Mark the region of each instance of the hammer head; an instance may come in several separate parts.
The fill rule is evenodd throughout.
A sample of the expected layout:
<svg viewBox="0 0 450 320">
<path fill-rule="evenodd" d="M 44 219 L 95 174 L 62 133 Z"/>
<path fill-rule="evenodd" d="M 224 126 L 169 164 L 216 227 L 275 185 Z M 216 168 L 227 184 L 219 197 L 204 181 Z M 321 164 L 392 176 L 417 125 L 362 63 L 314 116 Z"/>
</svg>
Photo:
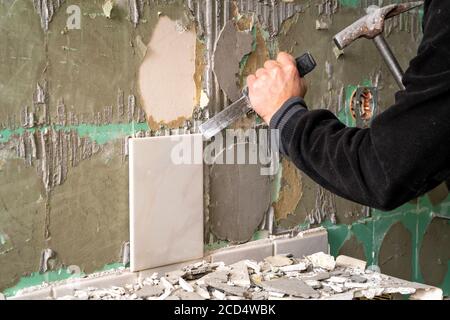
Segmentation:
<svg viewBox="0 0 450 320">
<path fill-rule="evenodd" d="M 380 8 L 375 9 L 335 35 L 333 39 L 337 47 L 341 50 L 350 44 L 355 40 L 361 37 L 372 39 L 381 33 L 384 28 L 384 21 L 387 19 L 422 5 L 424 1 L 418 1 L 414 2 L 393 4 Z"/>
</svg>

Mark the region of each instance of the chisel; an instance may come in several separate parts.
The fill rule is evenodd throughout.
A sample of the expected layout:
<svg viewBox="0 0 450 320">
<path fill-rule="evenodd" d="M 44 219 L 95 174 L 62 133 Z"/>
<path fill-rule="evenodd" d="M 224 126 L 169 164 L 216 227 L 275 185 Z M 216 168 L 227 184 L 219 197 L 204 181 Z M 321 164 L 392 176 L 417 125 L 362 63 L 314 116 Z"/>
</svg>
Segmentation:
<svg viewBox="0 0 450 320">
<path fill-rule="evenodd" d="M 200 133 L 203 135 L 204 140 L 208 140 L 215 135 L 238 119 L 252 110 L 249 98 L 248 97 L 248 88 L 246 87 L 242 90 L 243 96 L 213 117 L 209 119 L 199 126 Z M 295 59 L 297 68 L 301 77 L 303 77 L 314 69 L 317 64 L 311 54 L 308 52 Z"/>
</svg>

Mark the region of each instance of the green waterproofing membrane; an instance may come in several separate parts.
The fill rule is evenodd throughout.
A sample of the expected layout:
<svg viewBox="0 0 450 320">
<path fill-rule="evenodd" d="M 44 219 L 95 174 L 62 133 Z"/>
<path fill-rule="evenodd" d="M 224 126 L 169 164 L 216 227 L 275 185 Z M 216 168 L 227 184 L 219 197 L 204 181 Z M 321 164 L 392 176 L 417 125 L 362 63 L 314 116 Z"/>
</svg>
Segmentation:
<svg viewBox="0 0 450 320">
<path fill-rule="evenodd" d="M 373 265 L 378 265 L 379 253 L 384 237 L 392 225 L 399 222 L 411 233 L 412 239 L 412 281 L 420 282 L 424 281 L 420 268 L 419 261 L 419 253 L 422 243 L 424 234 L 431 221 L 437 214 L 444 217 L 450 217 L 450 196 L 439 205 L 433 207 L 426 196 L 420 198 L 417 204 L 406 204 L 390 212 L 385 212 L 377 210 L 372 210 L 372 217 L 361 219 L 349 225 L 341 224 L 334 225 L 328 221 L 321 224 L 327 229 L 328 233 L 331 254 L 337 256 L 344 243 L 354 235 L 358 241 L 363 244 L 366 259 L 368 266 Z M 440 286 L 443 290 L 445 295 L 450 295 L 450 268 L 448 268 L 444 281 Z M 450 259 L 445 263 L 450 264 Z"/>
<path fill-rule="evenodd" d="M 68 279 L 80 278 L 86 276 L 86 274 L 82 272 L 76 274 L 72 274 L 70 270 L 66 268 L 62 268 L 55 271 L 51 271 L 43 273 L 35 272 L 28 276 L 20 278 L 19 282 L 13 287 L 7 289 L 3 292 L 7 298 L 15 295 L 19 290 L 29 287 L 39 285 L 45 282 L 49 283 L 50 282 L 60 281 Z M 94 272 L 99 272 L 117 269 L 125 266 L 120 263 L 112 263 L 106 265 L 99 270 Z"/>
<path fill-rule="evenodd" d="M 52 128 L 56 130 L 70 131 L 75 130 L 80 137 L 88 137 L 93 141 L 101 145 L 113 140 L 126 137 L 140 131 L 144 131 L 149 130 L 148 124 L 146 122 L 140 123 L 130 122 L 132 123 L 119 123 L 100 125 L 100 126 L 89 124 L 84 124 L 69 126 L 52 125 Z M 0 143 L 8 142 L 12 137 L 21 135 L 26 131 L 30 132 L 43 131 L 49 128 L 49 126 L 41 126 L 43 127 L 26 129 L 22 128 L 12 129 L 6 129 L 0 130 Z"/>
<path fill-rule="evenodd" d="M 378 265 L 378 259 L 380 250 L 384 237 L 392 225 L 399 222 L 411 233 L 412 239 L 412 280 L 419 282 L 424 281 L 420 268 L 419 261 L 419 252 L 421 247 L 424 234 L 432 219 L 437 215 L 446 217 L 450 217 L 450 197 L 437 206 L 432 206 L 427 196 L 423 196 L 419 200 L 417 204 L 406 204 L 390 212 L 385 212 L 373 209 L 371 217 L 359 220 L 350 225 L 342 224 L 334 225 L 328 221 L 322 224 L 328 231 L 331 255 L 337 256 L 344 243 L 354 235 L 363 245 L 368 266 L 373 265 Z M 345 108 L 339 112 L 338 117 L 342 122 L 348 126 L 355 126 L 355 121 L 350 112 L 349 104 L 351 96 L 358 86 L 347 86 L 345 93 Z M 440 286 L 443 290 L 445 295 L 450 295 L 450 268 L 449 266 L 444 282 Z M 368 80 L 363 80 L 360 86 L 372 86 L 372 83 Z M 450 266 L 450 260 L 445 262 Z"/>
</svg>

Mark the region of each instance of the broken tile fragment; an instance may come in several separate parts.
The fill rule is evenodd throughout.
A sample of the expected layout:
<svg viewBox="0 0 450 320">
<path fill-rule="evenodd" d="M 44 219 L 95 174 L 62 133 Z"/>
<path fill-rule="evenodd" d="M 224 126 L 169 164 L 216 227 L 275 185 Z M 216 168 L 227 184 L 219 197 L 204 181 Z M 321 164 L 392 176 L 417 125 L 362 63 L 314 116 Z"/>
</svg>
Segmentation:
<svg viewBox="0 0 450 320">
<path fill-rule="evenodd" d="M 314 268 L 322 268 L 330 271 L 335 269 L 335 260 L 333 256 L 326 254 L 322 252 L 317 252 L 317 253 L 307 256 L 307 258 L 312 264 Z"/>
<path fill-rule="evenodd" d="M 285 256 L 277 255 L 275 256 L 271 256 L 264 259 L 264 260 L 272 266 L 275 267 L 281 267 L 289 265 L 290 265 L 294 262 L 289 258 Z"/>
<path fill-rule="evenodd" d="M 363 283 L 367 282 L 367 278 L 357 275 L 352 275 L 350 278 L 351 281 L 359 283 Z"/>
<path fill-rule="evenodd" d="M 270 291 L 269 293 L 269 297 L 270 296 L 278 298 L 281 298 L 285 296 L 285 293 L 278 292 L 274 291 Z"/>
<path fill-rule="evenodd" d="M 306 262 L 301 262 L 297 264 L 290 265 L 281 267 L 279 269 L 284 272 L 301 271 L 303 271 L 307 269 L 309 264 L 305 261 Z"/>
<path fill-rule="evenodd" d="M 261 292 L 254 292 L 251 296 L 251 300 L 267 300 L 269 295 L 267 292 L 263 291 Z"/>
<path fill-rule="evenodd" d="M 226 296 L 224 293 L 218 290 L 214 290 L 213 289 L 212 294 L 214 297 L 215 298 L 219 300 L 224 300 Z"/>
<path fill-rule="evenodd" d="M 255 273 L 259 273 L 261 272 L 261 268 L 257 262 L 250 260 L 245 260 L 245 263 L 248 268 L 252 269 Z"/>
<path fill-rule="evenodd" d="M 366 266 L 366 262 L 362 260 L 350 257 L 343 255 L 341 255 L 336 258 L 336 266 L 345 267 L 356 268 L 361 270 L 365 270 Z"/>
<path fill-rule="evenodd" d="M 309 286 L 303 281 L 298 279 L 278 279 L 274 280 L 268 281 L 263 281 L 261 284 L 264 289 L 271 292 L 275 292 L 282 293 L 293 296 L 307 298 L 317 298 L 321 295 L 319 293 Z"/>
<path fill-rule="evenodd" d="M 251 284 L 249 275 L 247 265 L 245 261 L 241 261 L 232 265 L 231 266 L 231 272 L 230 270 L 229 280 L 235 285 L 247 288 L 250 287 Z"/>
<path fill-rule="evenodd" d="M 336 276 L 331 276 L 333 277 L 330 277 L 327 281 L 335 283 L 344 283 L 349 280 L 348 278 Z"/>
<path fill-rule="evenodd" d="M 362 289 L 361 293 L 364 297 L 368 299 L 372 299 L 376 296 L 383 294 L 384 288 L 369 288 L 371 289 L 363 290 Z"/>
<path fill-rule="evenodd" d="M 211 297 L 208 291 L 209 290 L 207 290 L 200 286 L 198 286 L 195 288 L 195 292 L 199 295 L 205 299 L 210 299 Z"/>
<path fill-rule="evenodd" d="M 334 284 L 329 284 L 329 285 L 334 291 L 338 293 L 342 293 L 344 290 L 343 291 L 343 287 L 342 285 Z"/>
<path fill-rule="evenodd" d="M 330 274 L 327 272 L 320 272 L 312 275 L 308 275 L 302 276 L 302 279 L 305 280 L 315 280 L 319 281 L 328 279 L 329 277 L 330 279 Z"/>
<path fill-rule="evenodd" d="M 218 268 L 219 265 L 211 264 L 209 264 L 204 261 L 199 263 L 198 263 L 184 269 L 186 272 L 184 278 L 189 280 L 198 279 L 204 277 L 205 275 L 209 275 L 213 274 L 209 272 L 213 271 L 213 269 Z"/>
<path fill-rule="evenodd" d="M 164 300 L 168 297 L 169 297 L 172 291 L 170 289 L 166 289 L 162 295 L 157 299 L 160 300 Z"/>
<path fill-rule="evenodd" d="M 170 282 L 170 283 L 174 285 L 177 284 L 180 277 L 184 277 L 186 273 L 185 271 L 181 270 L 174 270 L 176 271 L 169 272 L 165 274 L 165 279 Z"/>
<path fill-rule="evenodd" d="M 207 274 L 201 278 L 196 281 L 197 284 L 208 284 L 208 282 L 213 281 L 222 282 L 226 283 L 228 280 L 229 271 L 224 270 L 222 271 L 217 271 Z"/>
<path fill-rule="evenodd" d="M 182 278 L 180 277 L 178 281 L 179 284 L 184 291 L 189 292 L 194 292 L 194 290 L 192 286 Z"/>
<path fill-rule="evenodd" d="M 304 281 L 306 284 L 314 289 L 320 289 L 322 286 L 321 282 L 316 280 L 304 280 Z"/>
<path fill-rule="evenodd" d="M 236 286 L 232 286 L 225 283 L 214 281 L 209 281 L 208 286 L 226 293 L 226 294 L 239 296 L 243 296 L 246 291 L 247 291 L 245 288 Z"/>
<path fill-rule="evenodd" d="M 363 288 L 365 289 L 369 287 L 370 285 L 367 283 L 351 282 L 346 282 L 344 285 L 344 287 L 352 289 L 355 288 Z"/>
<path fill-rule="evenodd" d="M 173 290 L 174 288 L 172 284 L 164 277 L 161 277 L 160 282 L 161 280 L 161 284 L 165 287 L 164 288 L 168 290 Z"/>
<path fill-rule="evenodd" d="M 142 298 L 158 296 L 162 295 L 164 292 L 164 286 L 160 285 L 146 285 L 141 289 L 137 291 L 136 292 L 137 297 Z"/>
</svg>

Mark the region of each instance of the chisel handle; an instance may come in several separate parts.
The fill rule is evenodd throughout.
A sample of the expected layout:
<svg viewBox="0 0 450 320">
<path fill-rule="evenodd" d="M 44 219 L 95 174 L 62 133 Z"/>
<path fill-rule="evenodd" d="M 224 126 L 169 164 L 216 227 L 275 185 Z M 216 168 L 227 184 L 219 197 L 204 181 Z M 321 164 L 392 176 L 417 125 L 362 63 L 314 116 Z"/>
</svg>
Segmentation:
<svg viewBox="0 0 450 320">
<path fill-rule="evenodd" d="M 297 68 L 301 77 L 303 77 L 310 72 L 316 67 L 316 63 L 312 55 L 308 52 L 307 52 L 300 56 L 295 59 Z"/>
</svg>

